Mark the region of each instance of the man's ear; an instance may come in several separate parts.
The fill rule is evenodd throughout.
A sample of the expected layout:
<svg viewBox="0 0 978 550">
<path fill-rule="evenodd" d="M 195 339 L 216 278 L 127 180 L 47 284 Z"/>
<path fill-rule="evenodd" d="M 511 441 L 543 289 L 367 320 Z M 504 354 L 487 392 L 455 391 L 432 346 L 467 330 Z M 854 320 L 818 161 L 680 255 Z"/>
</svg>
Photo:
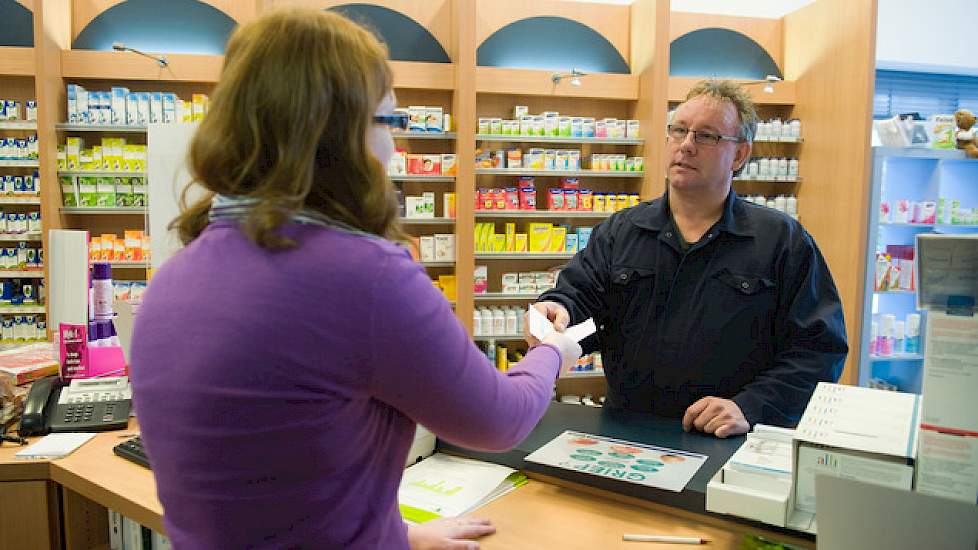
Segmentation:
<svg viewBox="0 0 978 550">
<path fill-rule="evenodd" d="M 749 160 L 752 148 L 751 143 L 745 141 L 737 144 L 737 152 L 733 163 L 732 170 L 735 172 L 741 169 Z"/>
</svg>

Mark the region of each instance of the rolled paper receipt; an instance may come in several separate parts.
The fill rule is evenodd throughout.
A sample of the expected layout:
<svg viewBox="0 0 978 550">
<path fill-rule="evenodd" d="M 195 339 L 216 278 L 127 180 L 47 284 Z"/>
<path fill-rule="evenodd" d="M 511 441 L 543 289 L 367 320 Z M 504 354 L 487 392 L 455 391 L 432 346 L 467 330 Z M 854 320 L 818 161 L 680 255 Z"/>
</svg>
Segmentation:
<svg viewBox="0 0 978 550">
<path fill-rule="evenodd" d="M 529 313 L 529 328 L 530 334 L 539 340 L 543 340 L 551 333 L 556 331 L 553 325 L 547 318 L 547 317 L 531 305 L 528 309 Z M 592 317 L 580 323 L 567 328 L 563 333 L 578 342 L 596 332 L 596 326 Z"/>
</svg>

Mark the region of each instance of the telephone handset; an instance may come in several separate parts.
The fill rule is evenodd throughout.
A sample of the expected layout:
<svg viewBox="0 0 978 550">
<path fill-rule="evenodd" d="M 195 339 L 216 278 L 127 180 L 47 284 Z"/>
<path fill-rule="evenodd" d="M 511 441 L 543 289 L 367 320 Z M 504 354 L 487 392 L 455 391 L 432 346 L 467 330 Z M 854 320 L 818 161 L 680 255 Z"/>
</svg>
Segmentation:
<svg viewBox="0 0 978 550">
<path fill-rule="evenodd" d="M 34 381 L 28 394 L 20 427 L 20 435 L 40 435 L 52 432 L 82 432 L 127 429 L 131 404 L 131 390 L 127 376 L 84 379 L 76 379 L 66 386 L 57 375 Z"/>
</svg>

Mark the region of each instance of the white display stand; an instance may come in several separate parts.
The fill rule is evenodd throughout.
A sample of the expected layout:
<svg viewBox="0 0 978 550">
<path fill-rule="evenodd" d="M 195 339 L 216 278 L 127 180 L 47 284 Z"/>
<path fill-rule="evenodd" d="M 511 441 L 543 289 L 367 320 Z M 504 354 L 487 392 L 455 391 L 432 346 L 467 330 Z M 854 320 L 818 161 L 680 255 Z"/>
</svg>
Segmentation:
<svg viewBox="0 0 978 550">
<path fill-rule="evenodd" d="M 190 142 L 198 124 L 149 124 L 147 136 L 148 175 L 148 218 L 147 227 L 150 236 L 151 254 L 151 266 L 155 271 L 182 246 L 175 233 L 169 230 L 168 226 L 180 212 L 180 201 L 182 192 L 192 181 L 188 165 L 188 156 Z M 200 186 L 193 185 L 193 191 L 188 196 L 189 202 L 203 195 L 204 191 Z"/>
<path fill-rule="evenodd" d="M 928 310 L 928 321 L 924 337 L 923 405 L 920 424 L 920 440 L 915 487 L 919 492 L 974 504 L 978 503 L 978 417 L 975 413 L 974 397 L 978 394 L 978 320 L 976 304 L 978 296 L 978 234 L 917 235 L 919 293 L 917 308 Z"/>
</svg>

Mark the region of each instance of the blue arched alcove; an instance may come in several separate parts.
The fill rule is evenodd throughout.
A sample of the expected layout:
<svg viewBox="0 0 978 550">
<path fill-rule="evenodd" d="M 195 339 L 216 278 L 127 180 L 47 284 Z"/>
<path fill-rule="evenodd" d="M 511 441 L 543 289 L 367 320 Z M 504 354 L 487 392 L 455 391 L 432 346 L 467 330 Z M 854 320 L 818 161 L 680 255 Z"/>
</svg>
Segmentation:
<svg viewBox="0 0 978 550">
<path fill-rule="evenodd" d="M 712 76 L 742 79 L 763 79 L 768 75 L 783 77 L 782 72 L 767 51 L 751 38 L 733 30 L 718 28 L 706 28 L 690 32 L 679 37 L 672 42 L 670 48 L 670 76 Z"/>
<path fill-rule="evenodd" d="M 0 0 L 0 46 L 33 47 L 34 43 L 33 30 L 33 15 L 31 11 L 14 0 Z"/>
<path fill-rule="evenodd" d="M 450 59 L 446 51 L 432 34 L 415 20 L 403 14 L 385 7 L 360 3 L 353 3 L 329 8 L 359 23 L 372 31 L 378 39 L 385 43 L 388 49 L 390 59 L 398 61 L 411 61 L 435 63 L 451 63 Z"/>
<path fill-rule="evenodd" d="M 628 74 L 630 70 L 624 58 L 608 40 L 596 31 L 576 21 L 560 17 L 542 16 L 516 21 L 494 32 L 477 48 L 477 66 L 556 70 L 568 70 L 575 68 L 588 72 L 619 73 Z"/>
<path fill-rule="evenodd" d="M 231 17 L 217 9 L 197 0 L 128 0 L 103 11 L 87 25 L 72 43 L 72 49 L 108 51 L 112 49 L 112 42 L 122 42 L 127 46 L 145 51 L 156 52 L 223 55 L 226 42 L 236 23 Z"/>
</svg>

